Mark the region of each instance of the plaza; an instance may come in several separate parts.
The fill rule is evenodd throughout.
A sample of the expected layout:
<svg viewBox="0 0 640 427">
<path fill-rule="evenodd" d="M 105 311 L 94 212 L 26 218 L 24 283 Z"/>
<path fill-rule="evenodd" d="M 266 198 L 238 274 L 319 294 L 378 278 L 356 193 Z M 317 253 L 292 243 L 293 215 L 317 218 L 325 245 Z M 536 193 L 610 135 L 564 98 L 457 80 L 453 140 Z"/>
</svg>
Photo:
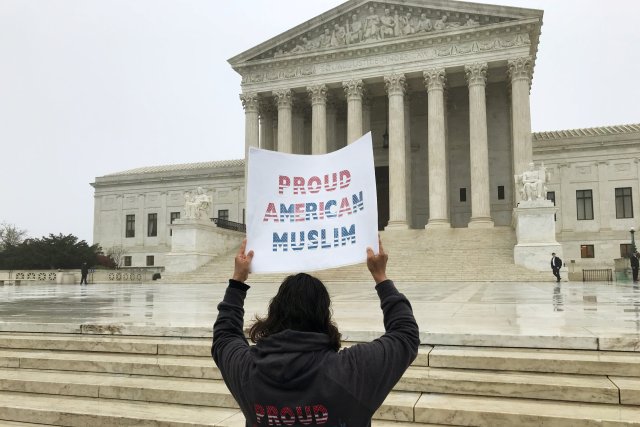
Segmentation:
<svg viewBox="0 0 640 427">
<path fill-rule="evenodd" d="M 398 287 L 410 300 L 420 328 L 421 344 L 418 357 L 374 416 L 373 427 L 421 427 L 438 425 L 497 426 L 640 426 L 640 288 L 629 283 L 523 282 L 399 282 Z M 244 420 L 210 356 L 211 330 L 226 283 L 156 284 L 37 285 L 6 286 L 0 287 L 0 421 L 3 426 L 41 425 L 106 426 L 139 425 L 244 427 Z M 378 298 L 371 282 L 326 283 L 331 295 L 334 318 L 343 336 L 343 346 L 370 341 L 384 333 Z M 279 283 L 251 281 L 245 305 L 245 328 L 256 315 L 264 315 L 269 300 L 275 293 Z"/>
</svg>

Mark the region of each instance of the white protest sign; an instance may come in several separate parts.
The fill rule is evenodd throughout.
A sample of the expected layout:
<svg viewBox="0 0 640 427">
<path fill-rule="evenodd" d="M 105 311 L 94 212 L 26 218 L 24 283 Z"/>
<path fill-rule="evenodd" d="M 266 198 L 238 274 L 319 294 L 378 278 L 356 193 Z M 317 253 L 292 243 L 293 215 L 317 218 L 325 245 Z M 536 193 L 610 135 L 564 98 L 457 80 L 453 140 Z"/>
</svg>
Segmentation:
<svg viewBox="0 0 640 427">
<path fill-rule="evenodd" d="M 378 254 L 377 205 L 374 165 L 371 135 L 370 133 L 340 150 L 325 155 L 295 155 L 250 148 L 248 162 L 247 215 L 247 249 L 255 252 L 250 271 L 257 273 L 278 272 L 286 273 L 318 270 L 366 262 L 366 248 L 371 247 Z"/>
</svg>

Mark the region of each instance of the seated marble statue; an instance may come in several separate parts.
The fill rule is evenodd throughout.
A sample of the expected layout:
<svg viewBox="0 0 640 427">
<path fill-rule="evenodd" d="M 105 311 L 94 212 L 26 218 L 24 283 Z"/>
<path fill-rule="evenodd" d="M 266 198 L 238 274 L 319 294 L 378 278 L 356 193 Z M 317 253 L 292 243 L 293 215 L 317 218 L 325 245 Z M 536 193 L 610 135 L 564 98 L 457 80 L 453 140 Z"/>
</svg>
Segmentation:
<svg viewBox="0 0 640 427">
<path fill-rule="evenodd" d="M 521 201 L 531 201 L 543 199 L 546 199 L 546 183 L 548 180 L 548 174 L 543 164 L 536 170 L 535 165 L 532 161 L 529 165 L 529 169 L 520 174 L 515 176 L 516 186 L 520 186 Z"/>
<path fill-rule="evenodd" d="M 202 187 L 198 187 L 195 193 L 189 191 L 185 192 L 185 217 L 189 219 L 199 219 L 206 218 L 210 208 L 212 201 L 211 197 L 207 195 Z"/>
</svg>

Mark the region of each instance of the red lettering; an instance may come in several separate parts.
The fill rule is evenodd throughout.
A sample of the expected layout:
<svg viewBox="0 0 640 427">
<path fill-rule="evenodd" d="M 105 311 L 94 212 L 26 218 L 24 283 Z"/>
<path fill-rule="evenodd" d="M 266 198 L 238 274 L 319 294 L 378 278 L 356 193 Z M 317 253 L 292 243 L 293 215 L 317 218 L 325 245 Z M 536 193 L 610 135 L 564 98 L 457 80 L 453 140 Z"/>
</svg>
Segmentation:
<svg viewBox="0 0 640 427">
<path fill-rule="evenodd" d="M 265 414 L 264 408 L 260 405 L 258 404 L 256 404 L 254 405 L 257 423 L 257 424 L 261 424 L 262 422 L 262 420 Z"/>
<path fill-rule="evenodd" d="M 338 215 L 340 217 L 347 214 L 352 214 L 352 211 L 349 202 L 348 197 L 347 199 L 346 197 L 342 199 L 340 209 Z"/>
<path fill-rule="evenodd" d="M 289 177 L 280 175 L 279 178 L 279 194 L 284 194 L 284 190 L 285 188 L 290 186 L 290 179 Z"/>
<path fill-rule="evenodd" d="M 309 425 L 313 422 L 313 417 L 310 406 L 304 406 L 305 410 L 306 416 L 307 417 L 303 418 L 302 409 L 302 407 L 298 406 L 297 408 L 296 406 L 297 417 L 299 422 L 304 425 Z"/>
<path fill-rule="evenodd" d="M 340 179 L 340 188 L 343 189 L 349 186 L 351 179 L 351 175 L 349 171 L 350 170 L 344 170 L 339 173 Z"/>
<path fill-rule="evenodd" d="M 325 191 L 332 191 L 336 189 L 337 188 L 338 174 L 336 173 L 332 173 L 334 174 L 331 174 L 332 179 L 332 183 L 329 182 L 329 175 L 325 175 L 324 178 L 324 187 Z"/>
<path fill-rule="evenodd" d="M 267 406 L 268 425 L 281 425 L 281 424 L 279 416 L 278 408 L 274 406 Z"/>
<path fill-rule="evenodd" d="M 281 421 L 286 425 L 294 425 L 295 421 L 295 415 L 292 409 L 288 407 L 282 407 L 280 413 Z"/>
<path fill-rule="evenodd" d="M 275 222 L 279 222 L 278 215 L 274 203 L 269 203 L 266 210 L 265 215 L 263 219 L 263 222 L 267 222 L 271 219 Z"/>
<path fill-rule="evenodd" d="M 314 417 L 318 425 L 327 423 L 328 418 L 328 410 L 322 405 L 318 404 L 313 406 Z"/>
<path fill-rule="evenodd" d="M 305 187 L 305 179 L 302 177 L 294 177 L 293 180 L 293 194 L 295 195 L 302 194 L 306 194 Z"/>
<path fill-rule="evenodd" d="M 312 176 L 308 181 L 307 186 L 310 193 L 315 194 L 319 192 L 320 192 L 322 186 L 322 182 L 320 178 L 316 176 Z"/>
<path fill-rule="evenodd" d="M 298 203 L 296 204 L 295 205 L 295 221 L 298 222 L 304 222 L 305 220 L 305 214 L 306 204 L 304 203 Z"/>
</svg>

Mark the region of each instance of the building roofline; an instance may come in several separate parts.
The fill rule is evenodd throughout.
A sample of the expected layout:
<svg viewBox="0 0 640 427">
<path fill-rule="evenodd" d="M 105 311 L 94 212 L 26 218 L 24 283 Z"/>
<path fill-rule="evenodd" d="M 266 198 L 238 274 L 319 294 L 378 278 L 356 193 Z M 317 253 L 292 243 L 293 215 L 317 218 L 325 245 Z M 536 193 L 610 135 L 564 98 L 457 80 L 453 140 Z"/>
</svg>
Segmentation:
<svg viewBox="0 0 640 427">
<path fill-rule="evenodd" d="M 634 133 L 640 133 L 640 123 L 635 124 L 627 124 L 596 127 L 572 129 L 536 132 L 532 133 L 532 138 L 534 142 L 540 142 L 558 140 L 562 140 L 570 138 L 574 138 L 600 136 L 607 136 Z"/>
</svg>

